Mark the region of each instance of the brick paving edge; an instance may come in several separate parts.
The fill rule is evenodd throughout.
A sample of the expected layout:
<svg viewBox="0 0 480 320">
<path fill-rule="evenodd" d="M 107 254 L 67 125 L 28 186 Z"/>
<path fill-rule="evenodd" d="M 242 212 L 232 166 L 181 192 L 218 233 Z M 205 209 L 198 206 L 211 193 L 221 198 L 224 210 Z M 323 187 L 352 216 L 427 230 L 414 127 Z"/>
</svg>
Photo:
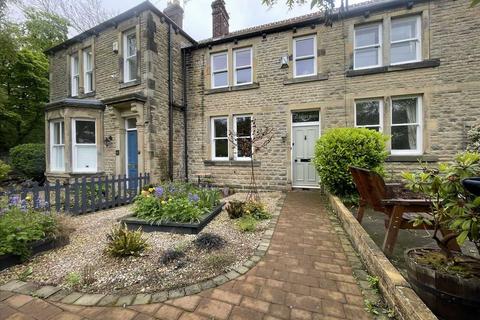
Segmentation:
<svg viewBox="0 0 480 320">
<path fill-rule="evenodd" d="M 32 282 L 25 282 L 17 280 L 12 280 L 4 285 L 0 286 L 0 291 L 19 293 L 45 299 L 49 301 L 75 305 L 88 306 L 120 306 L 124 307 L 134 305 L 138 305 L 163 302 L 167 300 L 196 294 L 204 290 L 217 287 L 229 281 L 236 279 L 246 273 L 258 263 L 267 252 L 287 194 L 282 193 L 267 228 L 264 232 L 263 236 L 253 254 L 243 265 L 232 269 L 223 274 L 201 282 L 184 287 L 157 292 L 149 294 L 142 293 L 125 295 L 112 295 L 90 294 L 73 291 L 67 293 L 64 288 L 48 285 L 40 286 Z M 63 295 L 59 299 L 59 294 Z"/>
</svg>

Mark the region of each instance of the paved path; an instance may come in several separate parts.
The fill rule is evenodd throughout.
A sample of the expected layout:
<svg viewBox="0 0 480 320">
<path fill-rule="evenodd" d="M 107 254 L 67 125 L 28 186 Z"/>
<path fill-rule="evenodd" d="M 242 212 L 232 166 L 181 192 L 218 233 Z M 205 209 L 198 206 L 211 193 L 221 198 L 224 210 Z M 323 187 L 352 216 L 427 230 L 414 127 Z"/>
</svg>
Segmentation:
<svg viewBox="0 0 480 320">
<path fill-rule="evenodd" d="M 326 212 L 324 199 L 317 192 L 293 192 L 288 194 L 269 249 L 263 260 L 242 277 L 196 295 L 180 298 L 163 303 L 126 307 L 84 307 L 48 302 L 29 296 L 0 292 L 0 319 L 36 319 L 40 320 L 81 319 L 91 319 L 106 320 L 113 319 L 130 320 L 157 319 L 174 320 L 245 319 L 249 320 L 262 319 L 266 320 L 283 319 L 352 319 L 359 320 L 372 318 L 363 308 L 364 300 L 359 286 L 353 276 L 348 257 L 352 252 L 340 239 Z"/>
</svg>

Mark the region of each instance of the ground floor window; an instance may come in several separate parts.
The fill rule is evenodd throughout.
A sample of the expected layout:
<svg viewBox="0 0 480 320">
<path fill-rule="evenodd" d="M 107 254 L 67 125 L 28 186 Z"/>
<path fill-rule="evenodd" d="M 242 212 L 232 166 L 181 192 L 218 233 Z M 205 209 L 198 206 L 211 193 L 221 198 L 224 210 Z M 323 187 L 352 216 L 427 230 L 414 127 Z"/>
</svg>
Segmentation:
<svg viewBox="0 0 480 320">
<path fill-rule="evenodd" d="M 212 155 L 212 160 L 229 160 L 228 145 L 228 117 L 215 117 L 211 119 L 211 129 L 212 137 L 211 135 Z"/>
<path fill-rule="evenodd" d="M 383 104 L 381 100 L 363 100 L 355 102 L 355 127 L 362 127 L 370 129 L 381 132 L 382 131 L 383 113 Z"/>
<path fill-rule="evenodd" d="M 238 160 L 250 160 L 252 155 L 252 117 L 249 115 L 242 116 L 235 116 L 234 119 L 235 145 L 235 158 Z"/>
<path fill-rule="evenodd" d="M 85 119 L 75 119 L 72 121 L 73 153 L 73 172 L 97 172 L 97 152 L 96 129 L 96 124 L 95 120 Z"/>
<path fill-rule="evenodd" d="M 65 171 L 65 155 L 64 132 L 64 121 L 50 121 L 50 147 L 51 145 L 50 154 L 50 165 L 52 171 Z"/>
<path fill-rule="evenodd" d="M 422 122 L 421 97 L 396 97 L 391 99 L 391 150 L 392 154 L 420 154 L 422 149 Z"/>
</svg>

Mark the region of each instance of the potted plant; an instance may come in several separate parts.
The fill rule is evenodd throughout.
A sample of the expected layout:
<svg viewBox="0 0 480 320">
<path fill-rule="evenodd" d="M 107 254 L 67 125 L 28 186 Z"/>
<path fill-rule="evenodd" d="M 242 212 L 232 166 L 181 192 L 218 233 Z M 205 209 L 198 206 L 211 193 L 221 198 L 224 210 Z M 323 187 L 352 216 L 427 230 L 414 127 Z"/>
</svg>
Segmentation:
<svg viewBox="0 0 480 320">
<path fill-rule="evenodd" d="M 466 152 L 456 156 L 453 163 L 439 165 L 438 169 L 430 169 L 426 167 L 419 173 L 404 173 L 404 178 L 408 181 L 407 186 L 411 190 L 425 194 L 432 202 L 432 219 L 421 217 L 416 218 L 415 224 L 426 223 L 433 224 L 434 228 L 432 236 L 439 248 L 415 248 L 405 251 L 405 257 L 409 280 L 413 288 L 432 311 L 441 319 L 478 319 L 480 312 L 480 259 L 464 254 L 460 251 L 451 250 L 455 247 L 455 240 L 460 246 L 468 239 L 473 243 L 480 255 L 480 198 L 467 191 L 461 181 L 469 177 L 480 176 L 480 154 L 475 152 Z M 442 239 L 440 230 L 448 230 L 452 232 Z"/>
</svg>

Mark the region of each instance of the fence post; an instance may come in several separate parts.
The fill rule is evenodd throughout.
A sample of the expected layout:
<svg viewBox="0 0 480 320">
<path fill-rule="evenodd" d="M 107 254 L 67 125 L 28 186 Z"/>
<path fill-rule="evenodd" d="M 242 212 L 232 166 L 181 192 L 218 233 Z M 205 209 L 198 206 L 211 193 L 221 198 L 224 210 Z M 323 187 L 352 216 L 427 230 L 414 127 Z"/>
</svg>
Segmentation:
<svg viewBox="0 0 480 320">
<path fill-rule="evenodd" d="M 115 175 L 112 175 L 112 193 L 111 206 L 114 207 L 116 206 L 116 197 L 115 180 L 116 182 L 115 178 Z"/>
<path fill-rule="evenodd" d="M 141 172 L 138 177 L 138 189 L 136 191 L 137 195 L 139 192 L 140 194 L 143 189 L 143 182 L 142 184 L 143 180 L 142 182 L 143 176 Z"/>
<path fill-rule="evenodd" d="M 109 190 L 108 192 L 109 186 L 109 182 L 108 175 L 109 174 L 105 175 L 105 190 L 104 199 L 105 197 L 104 206 L 103 204 L 102 208 L 108 208 L 109 206 Z"/>
<path fill-rule="evenodd" d="M 79 199 L 79 181 L 77 177 L 75 177 L 74 186 L 73 184 L 74 196 L 74 213 L 75 215 L 79 213 L 80 212 Z"/>
<path fill-rule="evenodd" d="M 70 202 L 70 181 L 68 178 L 64 184 L 65 193 L 65 197 L 64 212 L 68 212 L 71 213 Z"/>
<path fill-rule="evenodd" d="M 125 174 L 123 178 L 123 200 L 122 204 L 126 204 L 127 202 L 127 175 Z"/>
<path fill-rule="evenodd" d="M 59 179 L 56 179 L 55 186 L 55 208 L 56 212 L 60 212 L 61 210 L 61 205 L 60 194 L 61 192 L 60 183 Z"/>
<path fill-rule="evenodd" d="M 45 206 L 45 210 L 50 210 L 50 183 L 47 179 L 44 184 L 44 194 Z"/>
<path fill-rule="evenodd" d="M 98 179 L 97 183 L 98 187 L 97 198 L 98 196 L 97 202 L 95 206 L 96 211 L 97 210 L 101 210 L 102 209 L 103 195 L 103 191 L 102 176 L 99 176 Z"/>
<path fill-rule="evenodd" d="M 83 176 L 81 182 L 82 185 L 81 186 L 82 193 L 81 194 L 81 212 L 82 214 L 86 213 L 87 209 L 86 210 L 87 202 L 86 192 L 87 188 L 87 183 L 86 176 Z"/>
<path fill-rule="evenodd" d="M 90 208 L 91 212 L 94 212 L 95 210 L 95 199 L 96 195 L 95 188 L 95 177 L 93 176 L 91 177 L 90 178 Z"/>
<path fill-rule="evenodd" d="M 117 194 L 118 194 L 117 199 L 117 205 L 119 206 L 123 203 L 121 202 L 122 200 L 122 193 L 121 186 L 122 188 L 121 181 L 121 175 L 118 175 L 118 179 L 117 183 L 118 187 Z"/>
</svg>

